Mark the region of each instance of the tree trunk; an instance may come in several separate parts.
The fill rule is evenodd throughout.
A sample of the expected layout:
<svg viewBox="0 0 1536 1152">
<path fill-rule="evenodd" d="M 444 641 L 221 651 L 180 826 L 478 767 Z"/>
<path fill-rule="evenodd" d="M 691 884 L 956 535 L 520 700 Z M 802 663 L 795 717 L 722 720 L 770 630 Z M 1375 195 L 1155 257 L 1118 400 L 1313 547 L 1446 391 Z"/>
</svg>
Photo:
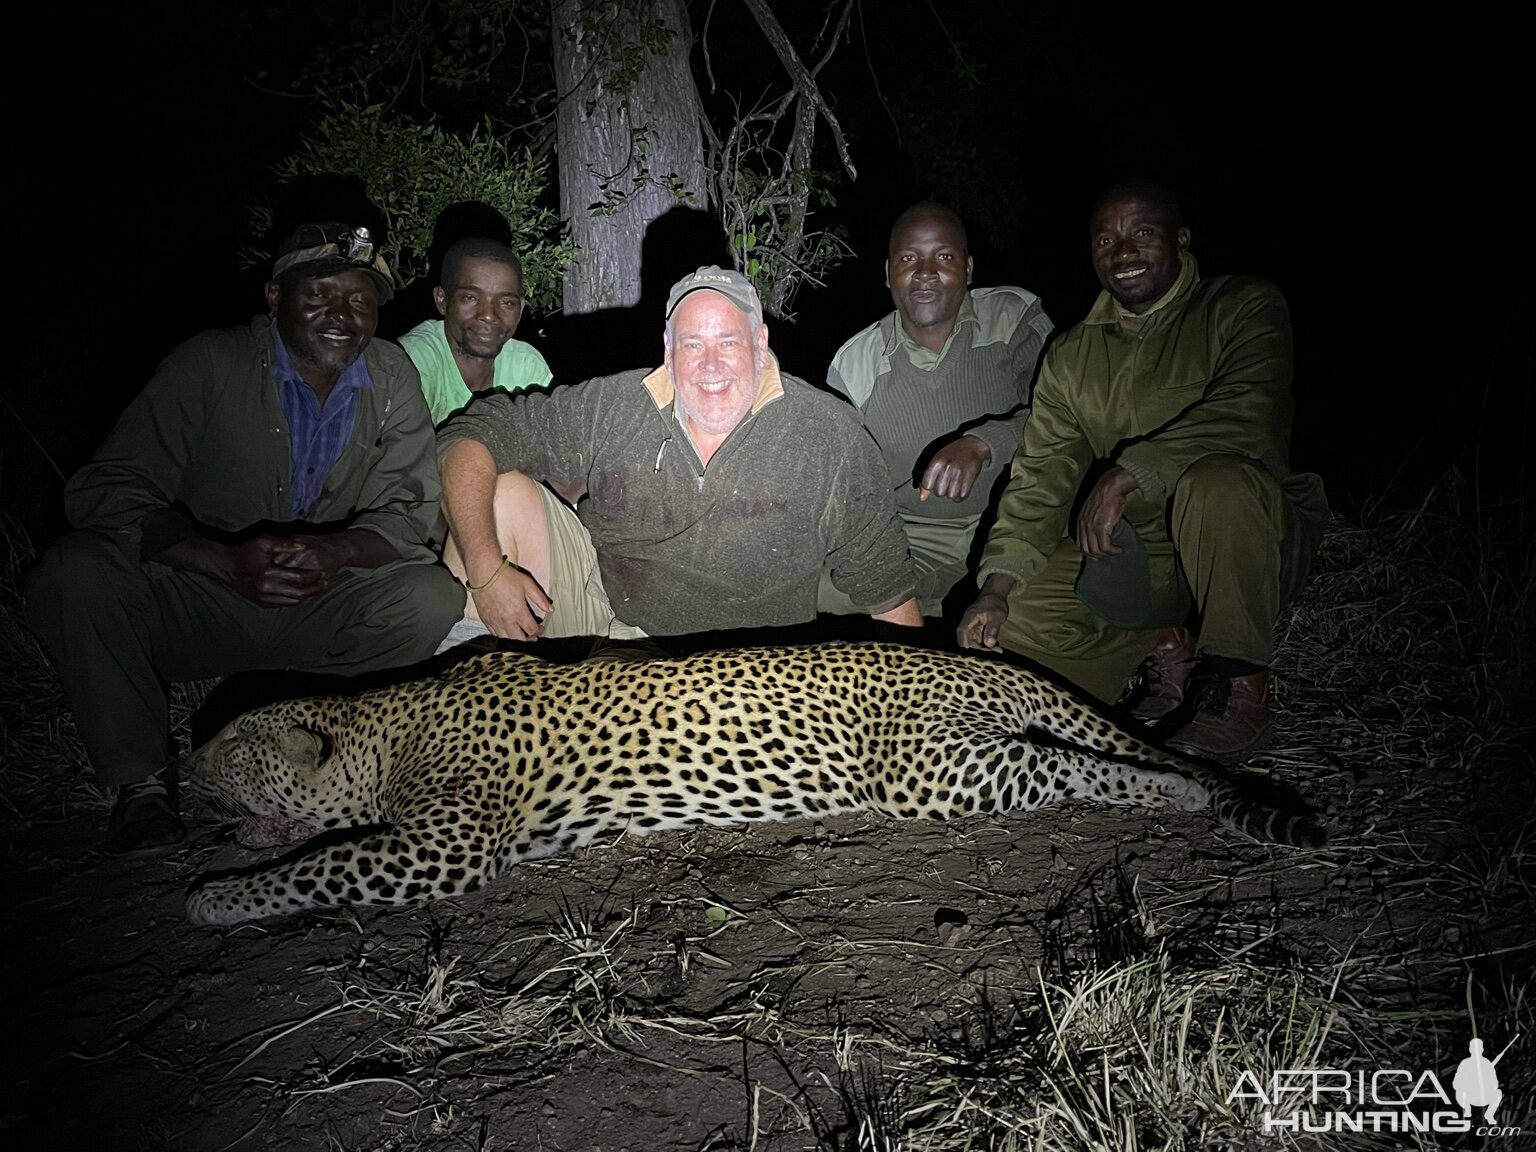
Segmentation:
<svg viewBox="0 0 1536 1152">
<path fill-rule="evenodd" d="M 684 0 L 552 0 L 554 69 L 559 103 L 556 120 L 560 209 L 581 254 L 566 274 L 563 305 L 568 315 L 634 305 L 640 300 L 642 241 L 648 224 L 680 203 L 708 206 L 701 131 L 702 111 L 690 64 L 692 34 Z M 666 45 L 658 51 L 646 46 L 657 44 L 662 27 L 666 30 Z"/>
</svg>

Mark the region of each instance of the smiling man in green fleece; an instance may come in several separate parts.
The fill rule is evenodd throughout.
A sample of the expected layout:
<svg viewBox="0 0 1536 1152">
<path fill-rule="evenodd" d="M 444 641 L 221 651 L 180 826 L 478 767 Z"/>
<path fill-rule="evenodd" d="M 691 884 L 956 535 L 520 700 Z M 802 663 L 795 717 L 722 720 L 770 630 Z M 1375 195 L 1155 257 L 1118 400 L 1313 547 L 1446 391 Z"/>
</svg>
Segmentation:
<svg viewBox="0 0 1536 1152">
<path fill-rule="evenodd" d="M 1290 471 L 1292 349 L 1289 310 L 1275 285 L 1250 277 L 1200 278 L 1177 199 L 1167 187 L 1135 178 L 1106 188 L 1091 215 L 1090 252 L 1103 291 L 1087 318 L 1051 347 L 1042 365 L 1033 410 L 979 568 L 980 594 L 962 618 L 957 637 L 962 647 L 1012 650 L 1033 658 L 1104 701 L 1125 699 L 1138 720 L 1175 726 L 1167 745 L 1183 753 L 1223 761 L 1238 761 L 1261 747 L 1269 731 L 1269 669 L 1276 617 L 1303 585 L 1326 523 L 1327 507 L 1319 476 Z M 1191 675 L 1202 660 L 1210 675 L 1192 710 L 1183 707 Z M 1082 495 L 1073 538 L 1070 513 Z"/>
<path fill-rule="evenodd" d="M 493 395 L 472 404 L 438 429 L 438 449 L 449 535 L 443 558 L 471 591 L 465 620 L 448 642 L 487 633 L 510 640 L 579 636 L 623 640 L 803 624 L 814 620 L 822 568 L 862 613 L 892 624 L 921 627 L 906 540 L 879 450 L 847 404 L 779 370 L 757 292 L 746 275 L 709 265 L 674 284 L 666 307 L 662 365 L 519 396 Z M 574 508 L 553 492 L 580 497 Z"/>
</svg>

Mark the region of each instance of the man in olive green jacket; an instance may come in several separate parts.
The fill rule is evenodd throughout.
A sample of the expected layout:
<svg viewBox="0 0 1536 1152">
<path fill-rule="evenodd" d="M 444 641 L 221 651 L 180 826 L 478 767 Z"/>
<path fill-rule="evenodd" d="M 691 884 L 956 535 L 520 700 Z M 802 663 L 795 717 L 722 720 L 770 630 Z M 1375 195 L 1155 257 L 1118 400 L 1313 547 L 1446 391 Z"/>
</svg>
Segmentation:
<svg viewBox="0 0 1536 1152">
<path fill-rule="evenodd" d="M 1289 469 L 1292 355 L 1288 308 L 1274 285 L 1249 277 L 1200 278 L 1176 198 L 1160 184 L 1132 179 L 1106 189 L 1092 215 L 1092 257 L 1103 291 L 1088 317 L 1049 349 L 1035 391 L 1034 407 L 980 565 L 981 592 L 957 630 L 961 646 L 1013 650 L 1040 662 L 1104 701 L 1115 701 L 1139 687 L 1131 713 L 1145 722 L 1171 722 L 1170 748 L 1221 761 L 1239 760 L 1261 746 L 1269 727 L 1268 674 L 1276 618 L 1304 582 L 1328 515 L 1321 480 Z M 1211 675 L 1190 716 L 1182 705 L 1192 672 L 1203 657 Z M 1068 535 L 1070 512 L 1086 486 L 1072 540 Z"/>
<path fill-rule="evenodd" d="M 211 678 L 245 670 L 291 668 L 349 674 L 410 664 L 428 657 L 463 610 L 464 592 L 426 544 L 441 501 L 431 422 L 415 367 L 398 347 L 373 340 L 379 305 L 393 293 L 387 266 L 373 252 L 366 231 L 339 225 L 304 225 L 282 245 L 265 293 L 271 313 L 246 326 L 203 332 L 171 352 L 93 457 L 67 484 L 64 503 L 74 529 L 40 560 L 28 596 L 28 619 L 60 674 L 98 784 L 118 787 L 103 849 L 111 856 L 144 856 L 171 849 L 185 837 L 176 806 L 175 773 L 166 773 L 168 681 Z"/>
</svg>

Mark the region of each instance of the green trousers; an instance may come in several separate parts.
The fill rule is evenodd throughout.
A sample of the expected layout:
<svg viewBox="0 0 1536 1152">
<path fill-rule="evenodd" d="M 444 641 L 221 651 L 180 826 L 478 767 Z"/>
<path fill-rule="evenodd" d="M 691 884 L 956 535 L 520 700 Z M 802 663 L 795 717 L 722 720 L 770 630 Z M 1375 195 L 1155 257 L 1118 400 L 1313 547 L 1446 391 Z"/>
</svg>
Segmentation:
<svg viewBox="0 0 1536 1152">
<path fill-rule="evenodd" d="M 1082 601 L 1075 588 L 1082 565 L 1098 562 L 1081 554 L 1074 539 L 1063 539 L 1041 572 L 1009 596 L 1009 615 L 999 637 L 1003 647 L 1044 665 L 1104 702 L 1117 700 L 1165 627 L 1193 626 L 1201 653 L 1268 666 L 1273 658 L 1274 626 L 1282 610 L 1303 587 L 1326 525 L 1327 508 L 1319 478 L 1299 472 L 1279 483 L 1261 463 L 1242 457 L 1214 454 L 1187 469 L 1170 499 L 1163 503 L 1131 500 L 1125 512 L 1146 547 L 1151 588 L 1150 610 L 1139 628 L 1115 627 Z"/>
<path fill-rule="evenodd" d="M 28 620 L 63 680 L 80 737 L 101 785 L 116 785 L 140 779 L 165 767 L 169 720 L 168 682 L 218 677 L 241 671 L 282 669 L 355 674 L 411 664 L 428 658 L 463 611 L 465 591 L 442 565 L 403 561 L 372 570 L 342 569 L 325 593 L 291 606 L 263 609 L 207 577 L 128 557 L 110 536 L 88 530 L 68 534 L 40 560 L 29 587 Z"/>
</svg>

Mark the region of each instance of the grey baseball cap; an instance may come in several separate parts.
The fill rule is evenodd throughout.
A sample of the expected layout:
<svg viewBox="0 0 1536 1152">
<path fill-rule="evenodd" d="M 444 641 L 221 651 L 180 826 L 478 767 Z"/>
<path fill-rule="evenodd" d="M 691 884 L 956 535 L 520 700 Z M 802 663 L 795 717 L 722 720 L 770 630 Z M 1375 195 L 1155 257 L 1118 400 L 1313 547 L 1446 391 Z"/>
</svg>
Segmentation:
<svg viewBox="0 0 1536 1152">
<path fill-rule="evenodd" d="M 670 319 L 683 299 L 694 291 L 707 290 L 719 293 L 737 308 L 756 322 L 761 323 L 763 319 L 762 306 L 757 292 L 749 279 L 738 271 L 713 265 L 700 268 L 677 282 L 670 291 L 666 308 L 666 319 Z"/>
</svg>

